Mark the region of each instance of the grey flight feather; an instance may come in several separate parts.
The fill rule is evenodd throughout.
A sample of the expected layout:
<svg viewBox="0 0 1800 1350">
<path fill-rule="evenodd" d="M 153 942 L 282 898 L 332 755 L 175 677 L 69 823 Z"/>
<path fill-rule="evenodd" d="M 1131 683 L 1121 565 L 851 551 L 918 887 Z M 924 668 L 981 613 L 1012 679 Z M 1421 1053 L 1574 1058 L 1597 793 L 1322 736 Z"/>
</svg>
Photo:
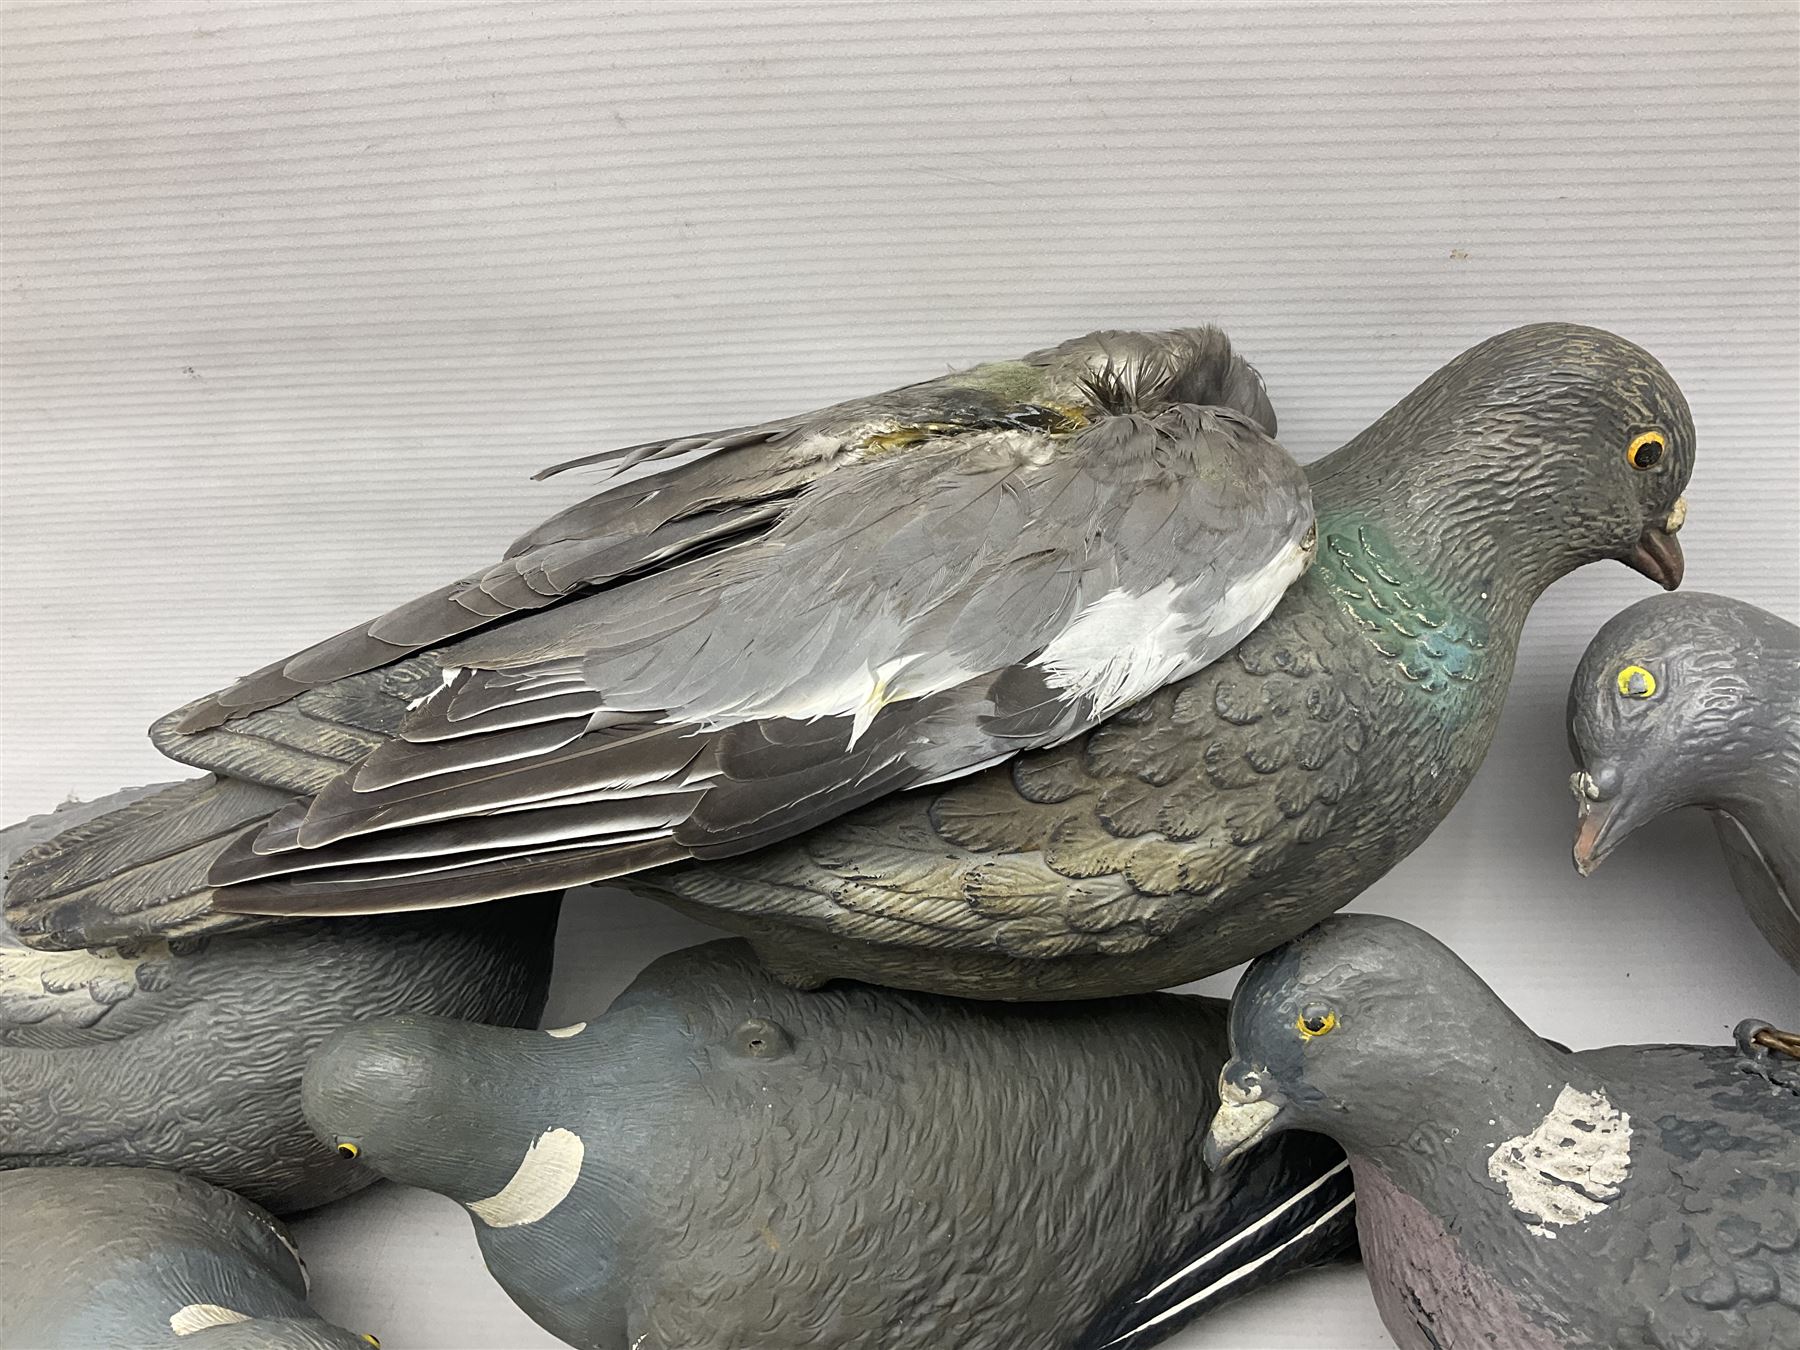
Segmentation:
<svg viewBox="0 0 1800 1350">
<path fill-rule="evenodd" d="M 1359 1236 L 1383 1320 L 1402 1350 L 1569 1350 L 1800 1350 L 1800 1063 L 1756 1043 L 1750 1023 L 1733 1046 L 1626 1045 L 1573 1053 L 1535 1036 L 1455 954 L 1415 927 L 1376 915 L 1337 916 L 1253 963 L 1231 1000 L 1231 1061 L 1220 1076 L 1221 1107 L 1209 1132 L 1208 1161 L 1232 1157 L 1292 1128 L 1329 1134 L 1346 1148 L 1356 1180 Z"/>
<path fill-rule="evenodd" d="M 1579 869 L 1589 873 L 1629 834 L 1667 811 L 1690 805 L 1711 811 L 1733 880 L 1761 933 L 1789 964 L 1800 970 L 1800 626 L 1745 602 L 1703 592 L 1647 598 L 1613 616 L 1591 641 L 1572 680 L 1568 703 L 1569 735 L 1579 769 L 1571 781 L 1581 812 L 1574 855 Z"/>
</svg>

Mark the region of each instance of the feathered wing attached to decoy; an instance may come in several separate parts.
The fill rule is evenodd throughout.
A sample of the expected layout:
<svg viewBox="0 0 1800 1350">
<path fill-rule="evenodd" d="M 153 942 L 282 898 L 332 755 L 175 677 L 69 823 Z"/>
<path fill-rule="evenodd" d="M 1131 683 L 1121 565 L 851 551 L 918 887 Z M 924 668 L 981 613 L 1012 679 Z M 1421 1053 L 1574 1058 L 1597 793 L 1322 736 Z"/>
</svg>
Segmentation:
<svg viewBox="0 0 1800 1350">
<path fill-rule="evenodd" d="M 499 564 L 254 674 L 161 720 L 151 734 L 166 754 L 220 775 L 189 789 L 157 824 L 122 820 L 88 842 L 26 857 L 11 880 L 8 900 L 22 933 L 90 943 L 242 922 L 213 912 L 212 888 L 229 885 L 225 908 L 264 913 L 361 912 L 478 901 L 615 876 L 680 859 L 728 856 L 788 837 L 890 791 L 967 775 L 1024 750 L 1059 743 L 1221 654 L 1258 624 L 1311 559 L 1312 517 L 1306 478 L 1277 444 L 1262 383 L 1215 330 L 1105 334 L 785 421 L 592 456 L 610 478 L 600 492 L 524 536 Z"/>
</svg>

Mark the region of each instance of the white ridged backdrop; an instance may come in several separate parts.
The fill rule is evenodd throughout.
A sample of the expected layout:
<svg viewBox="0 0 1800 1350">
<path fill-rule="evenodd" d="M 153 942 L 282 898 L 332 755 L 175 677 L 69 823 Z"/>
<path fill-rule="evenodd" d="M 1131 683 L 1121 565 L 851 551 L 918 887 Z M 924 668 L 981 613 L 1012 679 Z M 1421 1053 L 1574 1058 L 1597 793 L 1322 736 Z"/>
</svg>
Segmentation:
<svg viewBox="0 0 1800 1350">
<path fill-rule="evenodd" d="M 1793 3 L 1363 5 L 1025 4 L 393 4 L 8 4 L 1 16 L 4 150 L 0 699 L 4 819 L 172 773 L 142 738 L 154 715 L 489 558 L 580 486 L 527 482 L 533 469 L 593 448 L 794 411 L 1100 327 L 1220 322 L 1267 377 L 1288 446 L 1305 459 L 1335 447 L 1457 350 L 1514 323 L 1555 317 L 1611 327 L 1657 352 L 1689 394 L 1701 442 L 1686 533 L 1690 581 L 1800 618 L 1800 26 Z M 1585 884 L 1571 872 L 1562 695 L 1586 637 L 1648 584 L 1606 565 L 1559 583 L 1534 614 L 1497 748 L 1463 804 L 1422 850 L 1358 904 L 1422 921 L 1460 950 L 1541 1031 L 1574 1043 L 1723 1038 L 1739 1016 L 1800 1014 L 1800 990 L 1739 913 L 1703 820 L 1683 817 L 1633 842 Z M 480 1274 L 466 1222 L 445 1201 L 384 1190 L 302 1224 L 321 1308 L 399 1349 L 550 1344 Z M 1179 1338 L 1181 1348 L 1383 1345 L 1360 1275 L 1340 1270 L 1263 1295 Z M 570 918 L 554 1013 L 591 1014 L 648 954 L 703 932 L 644 906 L 590 895 Z"/>
</svg>

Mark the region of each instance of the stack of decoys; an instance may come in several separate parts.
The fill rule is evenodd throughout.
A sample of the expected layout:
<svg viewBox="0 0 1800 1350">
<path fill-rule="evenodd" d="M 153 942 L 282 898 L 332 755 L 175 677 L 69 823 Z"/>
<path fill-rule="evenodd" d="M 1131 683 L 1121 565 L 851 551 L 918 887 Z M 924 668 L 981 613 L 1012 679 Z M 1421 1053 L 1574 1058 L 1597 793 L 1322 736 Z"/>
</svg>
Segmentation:
<svg viewBox="0 0 1800 1350">
<path fill-rule="evenodd" d="M 1600 330 L 1553 324 L 1514 329 L 1459 355 L 1353 441 L 1301 473 L 1280 447 L 1262 382 L 1216 330 L 1101 334 L 789 420 L 588 456 L 603 487 L 519 540 L 501 561 L 169 714 L 151 732 L 163 751 L 212 775 L 86 823 L 23 854 L 8 876 L 6 915 L 23 944 L 85 962 L 138 961 L 146 943 L 205 942 L 227 967 L 255 941 L 389 911 L 471 906 L 488 934 L 544 921 L 544 891 L 613 878 L 746 937 L 763 973 L 736 947 L 664 962 L 590 1029 L 538 1035 L 404 1016 L 338 1032 L 307 1075 L 306 1113 L 339 1157 L 468 1203 L 492 1270 L 533 1317 L 577 1344 L 599 1346 L 1146 1345 L 1198 1312 L 1341 1247 L 1349 1202 L 1342 1159 L 1319 1141 L 1271 1142 L 1221 1174 L 1194 1159 L 1219 1046 L 1216 1009 L 1179 999 L 1002 1011 L 938 996 L 1031 1001 L 1133 994 L 1214 972 L 1292 939 L 1375 881 L 1430 834 L 1473 776 L 1494 733 L 1527 610 L 1550 583 L 1586 562 L 1617 558 L 1673 589 L 1695 439 L 1685 400 L 1654 357 Z M 78 1120 L 96 1091 L 62 1069 L 55 1109 Z M 347 997 L 337 1023 L 396 1011 Z M 91 1000 L 129 984 L 115 971 L 89 984 Z M 820 987 L 838 977 L 926 992 Z M 1701 1131 L 1698 1157 L 1731 1148 Z"/>
</svg>

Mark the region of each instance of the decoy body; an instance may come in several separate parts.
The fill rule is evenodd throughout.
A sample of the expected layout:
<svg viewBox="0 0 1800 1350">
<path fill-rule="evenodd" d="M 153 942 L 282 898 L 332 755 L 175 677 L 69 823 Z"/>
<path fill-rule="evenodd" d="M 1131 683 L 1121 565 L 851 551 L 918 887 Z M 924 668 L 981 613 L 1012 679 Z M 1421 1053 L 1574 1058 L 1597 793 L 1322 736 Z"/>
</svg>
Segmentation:
<svg viewBox="0 0 1800 1350">
<path fill-rule="evenodd" d="M 1610 333 L 1538 324 L 1466 351 L 1309 475 L 1322 539 L 1317 564 L 1246 639 L 1313 550 L 1307 490 L 1276 446 L 1262 384 L 1216 333 L 1104 334 L 795 420 L 604 457 L 621 481 L 524 538 L 505 562 L 172 713 L 152 733 L 165 752 L 228 776 L 207 809 L 239 826 L 202 872 L 163 878 L 116 857 L 107 896 L 79 898 L 60 869 L 28 858 L 13 881 L 13 923 L 28 941 L 54 947 L 243 922 L 243 914 L 344 912 L 447 903 L 612 876 L 748 936 L 774 971 L 800 985 L 837 977 L 1005 999 L 1091 996 L 1161 987 L 1242 961 L 1346 902 L 1420 842 L 1455 802 L 1491 740 L 1526 610 L 1550 582 L 1585 562 L 1616 557 L 1672 588 L 1680 578 L 1679 495 L 1693 463 L 1693 428 L 1679 389 L 1653 357 Z"/>
<path fill-rule="evenodd" d="M 179 1174 L 136 1168 L 30 1168 L 0 1176 L 0 1350 L 94 1350 L 98 1347 L 228 1350 L 368 1350 L 380 1342 L 327 1323 L 308 1307 L 305 1268 L 285 1228 L 262 1209 L 226 1191 Z"/>
<path fill-rule="evenodd" d="M 300 1111 L 298 1088 L 306 1060 L 330 1031 L 355 1018 L 412 1010 L 535 1026 L 548 985 L 558 902 L 542 896 L 520 906 L 276 925 L 254 933 L 146 942 L 121 950 L 46 953 L 21 946 L 0 925 L 0 1169 L 51 1164 L 141 1165 L 191 1172 L 285 1214 L 324 1203 L 368 1184 L 368 1172 L 319 1149 Z M 0 858 L 47 837 L 53 848 L 83 849 L 87 821 L 110 812 L 112 838 L 126 803 L 149 794 L 143 823 L 165 819 L 170 789 L 139 789 L 0 830 Z M 174 794 L 206 789 L 184 784 Z"/>
<path fill-rule="evenodd" d="M 1349 1153 L 1356 1186 L 1359 1236 L 1383 1320 L 1402 1350 L 1796 1350 L 1800 1345 L 1800 1058 L 1800 1040 L 1747 1021 L 1733 1047 L 1638 1045 L 1571 1053 L 1535 1036 L 1468 968 L 1428 935 L 1396 920 L 1340 915 L 1254 963 L 1232 1000 L 1230 1062 L 1220 1080 L 1221 1107 L 1209 1132 L 1208 1158 L 1220 1162 L 1285 1129 L 1315 1130 L 1337 1139 Z"/>
<path fill-rule="evenodd" d="M 680 951 L 653 964 L 604 1016 L 550 1033 L 513 1032 L 432 1018 L 389 1018 L 346 1027 L 325 1044 L 305 1075 L 304 1108 L 323 1141 L 393 1180 L 447 1194 L 468 1207 L 489 1270 L 523 1309 L 558 1338 L 588 1350 L 1041 1350 L 1145 1347 L 1225 1299 L 1348 1249 L 1352 1202 L 1343 1155 L 1321 1138 L 1299 1134 L 1252 1154 L 1227 1183 L 1203 1170 L 1199 1148 L 1224 1047 L 1224 1004 L 1168 994 L 1083 1004 L 985 1004 L 843 984 L 804 994 L 773 980 L 738 940 Z"/>
<path fill-rule="evenodd" d="M 1668 810 L 1691 805 L 1710 809 L 1735 885 L 1763 935 L 1788 962 L 1800 971 L 1800 627 L 1745 602 L 1703 593 L 1649 598 L 1620 612 L 1601 629 L 1584 653 L 1570 689 L 1568 712 L 1570 737 L 1579 768 L 1571 783 L 1581 809 L 1574 861 L 1583 875 L 1591 871 L 1630 833 Z"/>
</svg>

